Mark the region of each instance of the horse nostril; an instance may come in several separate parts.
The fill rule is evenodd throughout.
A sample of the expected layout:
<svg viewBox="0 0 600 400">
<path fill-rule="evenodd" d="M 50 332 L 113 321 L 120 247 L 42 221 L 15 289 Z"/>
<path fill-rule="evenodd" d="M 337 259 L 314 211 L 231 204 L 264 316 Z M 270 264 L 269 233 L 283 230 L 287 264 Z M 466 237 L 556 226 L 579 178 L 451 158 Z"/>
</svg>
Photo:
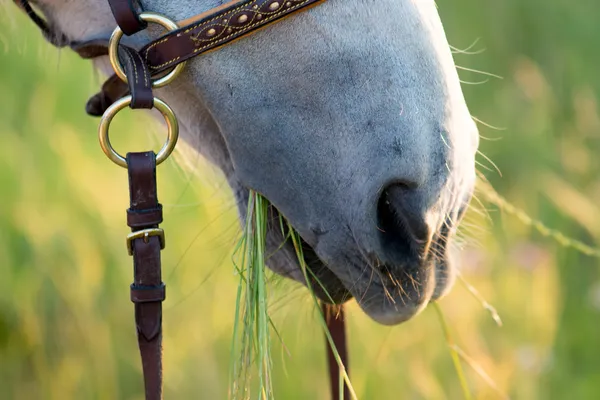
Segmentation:
<svg viewBox="0 0 600 400">
<path fill-rule="evenodd" d="M 416 255 L 421 256 L 427 247 L 430 236 L 430 231 L 425 219 L 425 213 L 420 210 L 426 209 L 423 204 L 418 193 L 418 189 L 413 186 L 401 183 L 396 183 L 384 189 L 378 201 L 377 210 L 377 221 L 383 250 L 395 260 L 399 257 L 403 259 L 408 255 Z"/>
</svg>

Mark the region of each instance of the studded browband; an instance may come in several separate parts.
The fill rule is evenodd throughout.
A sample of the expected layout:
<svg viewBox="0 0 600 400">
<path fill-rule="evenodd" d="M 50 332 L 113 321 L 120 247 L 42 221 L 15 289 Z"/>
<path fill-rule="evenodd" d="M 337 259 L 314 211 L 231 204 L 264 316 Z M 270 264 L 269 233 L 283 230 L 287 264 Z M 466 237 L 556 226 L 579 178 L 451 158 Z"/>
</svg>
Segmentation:
<svg viewBox="0 0 600 400">
<path fill-rule="evenodd" d="M 149 43 L 138 51 L 154 77 L 189 59 L 217 48 L 256 31 L 270 24 L 281 20 L 291 14 L 318 4 L 325 0 L 253 0 L 239 1 L 235 0 L 180 22 L 179 29 L 172 31 Z M 128 86 L 116 76 L 111 76 L 103 86 L 101 92 L 90 98 L 86 107 L 87 114 L 99 116 L 115 101 L 128 93 Z M 130 1 L 109 1 L 120 27 L 127 36 L 145 28 L 145 22 L 137 20 L 134 4 Z M 71 43 L 71 48 L 84 58 L 94 58 L 108 54 L 106 41 L 89 41 L 87 42 Z"/>
<path fill-rule="evenodd" d="M 187 25 L 176 31 L 170 33 L 144 47 L 140 52 L 153 73 L 161 72 L 181 62 L 227 43 L 237 38 L 257 30 L 294 12 L 319 2 L 318 0 L 251 0 L 249 1 L 228 3 L 217 10 L 212 10 L 207 14 L 203 14 L 186 21 Z"/>
</svg>

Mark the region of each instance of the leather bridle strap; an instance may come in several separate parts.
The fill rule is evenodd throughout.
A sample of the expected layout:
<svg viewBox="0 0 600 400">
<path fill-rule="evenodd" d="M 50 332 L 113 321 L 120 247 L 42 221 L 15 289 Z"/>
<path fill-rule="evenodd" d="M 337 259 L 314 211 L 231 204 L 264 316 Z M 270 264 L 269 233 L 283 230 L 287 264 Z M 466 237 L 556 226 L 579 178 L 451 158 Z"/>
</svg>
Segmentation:
<svg viewBox="0 0 600 400">
<path fill-rule="evenodd" d="M 148 24 L 137 16 L 139 15 L 133 0 L 107 0 L 118 25 L 126 35 L 132 35 L 146 28 Z"/>
<path fill-rule="evenodd" d="M 325 0 L 236 0 L 188 19 L 180 23 L 181 28 L 166 34 L 143 47 L 139 52 L 148 66 L 152 75 L 157 75 L 170 69 L 180 63 L 229 43 L 244 36 L 255 32 L 294 13 L 319 4 Z M 103 87 L 102 92 L 92 97 L 88 102 L 86 109 L 89 115 L 100 116 L 115 99 L 127 94 L 127 87 L 117 79 L 111 77 Z M 95 57 L 103 54 L 97 40 L 89 43 L 77 43 L 71 44 L 72 48 L 85 58 Z M 125 18 L 120 16 L 116 17 L 117 21 Z M 108 0 L 112 3 L 118 0 Z"/>
<path fill-rule="evenodd" d="M 128 78 L 128 90 L 132 97 L 130 105 L 131 109 L 137 109 L 142 108 L 149 109 L 153 108 L 153 104 L 154 98 L 152 89 L 151 76 L 147 66 L 137 51 L 126 46 L 120 45 L 118 51 L 120 60 L 124 67 L 125 73 Z"/>
<path fill-rule="evenodd" d="M 343 305 L 333 305 L 322 303 L 322 312 L 325 318 L 327 327 L 331 336 L 333 342 L 343 364 L 347 374 L 349 374 L 349 366 L 344 307 Z M 331 399 L 336 400 L 340 399 L 339 381 L 340 377 L 340 369 L 329 342 L 325 337 L 328 364 L 329 378 L 331 394 Z M 350 400 L 350 391 L 348 386 L 344 381 L 343 390 L 343 399 Z"/>
<path fill-rule="evenodd" d="M 158 203 L 156 181 L 156 154 L 151 152 L 128 153 L 126 158 L 129 178 L 130 207 L 127 211 L 127 221 L 132 230 L 132 234 L 128 236 L 128 247 L 134 259 L 134 282 L 131 286 L 131 300 L 135 305 L 135 317 L 139 347 L 142 361 L 146 400 L 162 400 L 162 303 L 165 299 L 165 287 L 161 277 L 161 250 L 164 246 L 164 233 L 157 227 L 162 221 L 162 206 Z"/>
<path fill-rule="evenodd" d="M 234 1 L 207 13 L 201 14 L 185 21 L 190 23 L 175 31 L 170 32 L 142 48 L 140 52 L 153 74 L 160 73 L 182 62 L 228 43 L 240 37 L 258 30 L 295 12 L 317 4 L 324 0 L 246 0 L 244 1 Z"/>
</svg>

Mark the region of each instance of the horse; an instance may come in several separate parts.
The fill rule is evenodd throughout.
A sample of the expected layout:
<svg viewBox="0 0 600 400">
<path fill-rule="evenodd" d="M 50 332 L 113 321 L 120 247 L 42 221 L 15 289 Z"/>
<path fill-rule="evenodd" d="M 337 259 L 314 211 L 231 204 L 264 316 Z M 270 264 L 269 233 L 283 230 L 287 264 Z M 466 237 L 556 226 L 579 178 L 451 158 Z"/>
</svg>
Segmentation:
<svg viewBox="0 0 600 400">
<path fill-rule="evenodd" d="M 300 236 L 308 267 L 322 284 L 314 289 L 323 302 L 343 303 L 353 297 L 365 313 L 378 323 L 392 325 L 404 322 L 447 293 L 454 282 L 457 268 L 452 256 L 452 239 L 471 199 L 475 180 L 475 156 L 480 138 L 465 101 L 446 35 L 433 0 L 329 0 L 210 53 L 192 59 L 177 82 L 155 92 L 170 105 L 179 117 L 182 139 L 223 173 L 237 201 L 240 221 L 244 222 L 250 189 L 263 195 L 272 204 L 272 216 L 282 215 Z M 116 23 L 105 0 L 34 0 L 34 4 L 44 16 L 54 37 L 76 42 L 109 37 Z M 292 244 L 285 241 L 278 223 L 269 223 L 267 234 L 268 268 L 281 275 L 307 285 Z M 142 0 L 143 8 L 180 20 L 224 4 L 227 0 Z M 161 33 L 158 26 L 122 40 L 129 46 L 138 48 Z M 110 66 L 105 57 L 94 60 L 95 67 L 108 73 Z"/>
</svg>

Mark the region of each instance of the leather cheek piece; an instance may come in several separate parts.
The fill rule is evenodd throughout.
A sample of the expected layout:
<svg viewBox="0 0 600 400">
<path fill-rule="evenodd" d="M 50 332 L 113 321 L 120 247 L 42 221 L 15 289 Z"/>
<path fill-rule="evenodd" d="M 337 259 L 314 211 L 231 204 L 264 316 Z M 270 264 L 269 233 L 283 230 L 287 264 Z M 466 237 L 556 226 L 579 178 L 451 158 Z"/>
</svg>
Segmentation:
<svg viewBox="0 0 600 400">
<path fill-rule="evenodd" d="M 152 152 L 143 152 L 141 153 L 128 153 L 127 157 L 129 181 L 130 203 L 129 210 L 136 212 L 147 210 L 154 210 L 159 207 L 156 184 L 156 155 Z"/>
<path fill-rule="evenodd" d="M 149 68 L 136 50 L 125 46 L 119 46 L 119 58 L 124 66 L 125 72 L 127 76 L 128 85 L 132 98 L 130 105 L 131 109 L 141 109 L 139 108 L 150 109 L 153 107 L 153 100 L 152 83 Z"/>
<path fill-rule="evenodd" d="M 136 109 L 140 108 L 149 109 L 153 107 L 153 99 L 152 84 L 149 69 L 137 51 L 131 48 L 124 46 L 119 46 L 119 58 L 123 65 L 126 74 L 128 78 L 128 84 L 124 83 L 117 75 L 113 75 L 104 83 L 100 92 L 90 98 L 86 104 L 86 113 L 91 116 L 102 116 L 109 106 L 119 99 L 130 93 L 132 96 L 131 108 Z M 99 46 L 93 42 L 90 44 L 82 44 L 76 47 L 79 54 L 84 57 L 89 54 L 97 54 Z"/>
<path fill-rule="evenodd" d="M 148 23 L 139 19 L 137 10 L 132 0 L 108 0 L 112 12 L 118 25 L 127 36 L 132 35 L 146 28 Z"/>
</svg>

